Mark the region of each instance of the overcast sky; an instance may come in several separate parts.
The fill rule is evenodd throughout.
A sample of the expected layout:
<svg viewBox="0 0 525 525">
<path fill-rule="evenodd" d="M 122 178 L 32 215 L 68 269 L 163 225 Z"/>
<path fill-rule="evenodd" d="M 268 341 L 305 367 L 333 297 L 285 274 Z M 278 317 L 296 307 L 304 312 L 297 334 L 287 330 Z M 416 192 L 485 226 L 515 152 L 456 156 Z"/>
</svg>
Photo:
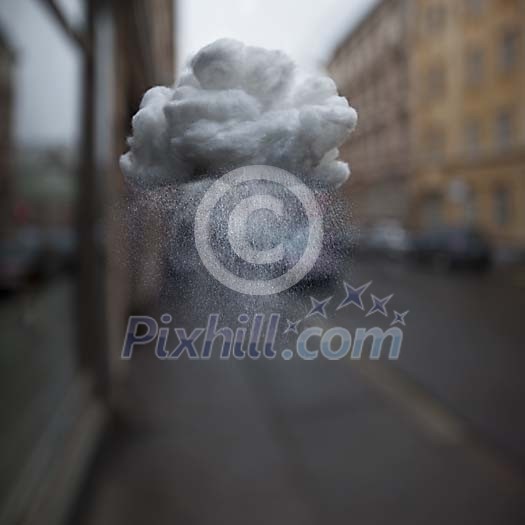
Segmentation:
<svg viewBox="0 0 525 525">
<path fill-rule="evenodd" d="M 179 67 L 187 60 L 188 56 L 215 39 L 227 36 L 241 40 L 248 44 L 284 50 L 302 66 L 310 68 L 321 65 L 326 59 L 329 52 L 355 22 L 357 22 L 376 0 L 181 0 L 178 4 L 178 20 L 177 29 L 179 40 L 178 51 Z"/>
<path fill-rule="evenodd" d="M 178 64 L 179 68 L 189 56 L 203 46 L 221 37 L 235 38 L 253 45 L 283 49 L 301 65 L 307 68 L 320 67 L 333 47 L 351 27 L 376 0 L 179 0 L 176 32 Z M 80 57 L 75 49 L 58 29 L 39 0 L 0 0 L 0 26 L 11 42 L 17 56 L 15 78 L 16 93 L 15 114 L 15 136 L 17 141 L 25 143 L 74 144 L 78 135 Z M 67 13 L 78 21 L 81 15 L 81 0 L 60 0 Z"/>
<path fill-rule="evenodd" d="M 0 25 L 16 54 L 16 63 L 14 83 L 16 88 L 15 101 L 15 137 L 18 142 L 31 143 L 72 143 L 76 140 L 78 124 L 80 58 L 77 52 L 62 33 L 58 30 L 39 0 L 0 0 Z M 76 0 L 64 0 L 69 15 L 78 14 L 70 7 L 81 4 Z"/>
</svg>

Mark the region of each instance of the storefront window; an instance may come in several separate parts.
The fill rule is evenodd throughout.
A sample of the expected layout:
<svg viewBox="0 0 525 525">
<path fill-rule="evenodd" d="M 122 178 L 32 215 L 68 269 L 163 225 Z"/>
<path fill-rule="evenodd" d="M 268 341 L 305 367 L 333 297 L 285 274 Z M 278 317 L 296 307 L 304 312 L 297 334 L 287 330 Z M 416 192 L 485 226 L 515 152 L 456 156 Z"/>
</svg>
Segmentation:
<svg viewBox="0 0 525 525">
<path fill-rule="evenodd" d="M 3 452 L 0 468 L 0 506 L 8 510 L 18 486 L 30 487 L 24 477 L 37 457 L 45 465 L 44 457 L 52 445 L 42 448 L 41 444 L 61 412 L 77 374 L 75 343 L 75 305 L 74 294 L 76 275 L 76 204 L 81 60 L 77 50 L 64 36 L 41 2 L 24 2 L 5 0 L 0 6 L 0 115 L 2 122 L 0 139 L 0 385 L 2 434 L 0 446 Z M 65 1 L 72 13 L 78 5 Z"/>
</svg>

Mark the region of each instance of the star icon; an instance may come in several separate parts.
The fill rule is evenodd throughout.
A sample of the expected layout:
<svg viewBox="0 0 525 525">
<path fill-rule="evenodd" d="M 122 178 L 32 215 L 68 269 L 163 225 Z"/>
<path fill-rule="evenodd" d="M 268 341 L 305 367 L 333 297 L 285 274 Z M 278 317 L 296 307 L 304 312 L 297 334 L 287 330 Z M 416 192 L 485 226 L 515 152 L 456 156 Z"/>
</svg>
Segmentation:
<svg viewBox="0 0 525 525">
<path fill-rule="evenodd" d="M 363 306 L 362 296 L 364 293 L 372 283 L 371 281 L 358 287 L 356 289 L 344 281 L 346 296 L 339 306 L 336 308 L 339 310 L 351 304 L 355 305 L 364 311 L 364 304 Z"/>
<path fill-rule="evenodd" d="M 293 333 L 297 335 L 298 335 L 298 328 L 297 328 L 301 321 L 297 321 L 293 322 L 287 319 L 287 326 L 283 333 L 284 334 Z"/>
<path fill-rule="evenodd" d="M 315 315 L 319 315 L 327 320 L 327 317 L 325 309 L 328 304 L 331 300 L 332 296 L 327 298 L 322 301 L 318 301 L 318 300 L 311 296 L 310 296 L 312 307 L 308 313 L 305 318 L 311 317 Z"/>
<path fill-rule="evenodd" d="M 405 319 L 406 315 L 410 312 L 408 311 L 403 312 L 405 313 L 400 313 L 394 310 L 394 317 L 395 317 L 391 324 L 391 325 L 400 324 L 403 326 L 406 326 Z"/>
<path fill-rule="evenodd" d="M 370 294 L 373 302 L 372 308 L 367 312 L 366 317 L 373 314 L 377 312 L 381 313 L 383 316 L 387 317 L 388 315 L 386 308 L 386 304 L 390 301 L 394 294 L 392 294 L 386 297 L 381 299 L 374 295 L 375 294 Z"/>
</svg>

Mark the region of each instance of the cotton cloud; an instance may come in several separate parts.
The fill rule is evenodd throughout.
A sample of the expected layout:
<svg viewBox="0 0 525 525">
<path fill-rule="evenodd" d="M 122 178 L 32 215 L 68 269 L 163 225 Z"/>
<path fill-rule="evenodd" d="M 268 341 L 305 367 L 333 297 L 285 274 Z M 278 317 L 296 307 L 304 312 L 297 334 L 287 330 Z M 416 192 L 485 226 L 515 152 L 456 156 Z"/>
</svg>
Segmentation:
<svg viewBox="0 0 525 525">
<path fill-rule="evenodd" d="M 338 149 L 356 126 L 357 114 L 344 97 L 338 96 L 336 87 L 331 78 L 304 76 L 284 53 L 245 45 L 235 40 L 221 39 L 203 48 L 195 55 L 174 87 L 154 87 L 145 94 L 138 112 L 132 120 L 133 133 L 129 141 L 129 150 L 121 159 L 121 167 L 130 184 L 142 188 L 152 188 L 168 184 L 179 184 L 203 178 L 219 176 L 236 167 L 259 164 L 271 165 L 285 169 L 305 180 L 319 180 L 334 186 L 340 186 L 349 176 L 349 166 L 338 159 Z"/>
</svg>

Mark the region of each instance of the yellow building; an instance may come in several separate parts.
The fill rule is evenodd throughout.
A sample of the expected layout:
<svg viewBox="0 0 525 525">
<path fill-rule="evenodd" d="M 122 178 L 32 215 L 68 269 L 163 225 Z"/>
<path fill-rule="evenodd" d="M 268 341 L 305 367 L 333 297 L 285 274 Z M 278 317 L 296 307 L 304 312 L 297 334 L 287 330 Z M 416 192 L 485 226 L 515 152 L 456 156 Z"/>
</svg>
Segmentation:
<svg viewBox="0 0 525 525">
<path fill-rule="evenodd" d="M 442 225 L 475 225 L 487 233 L 499 248 L 525 249 L 525 0 L 414 0 L 411 32 L 412 48 L 409 59 L 411 90 L 411 127 L 415 172 L 411 185 L 412 205 L 412 221 L 416 227 L 427 228 Z"/>
</svg>

